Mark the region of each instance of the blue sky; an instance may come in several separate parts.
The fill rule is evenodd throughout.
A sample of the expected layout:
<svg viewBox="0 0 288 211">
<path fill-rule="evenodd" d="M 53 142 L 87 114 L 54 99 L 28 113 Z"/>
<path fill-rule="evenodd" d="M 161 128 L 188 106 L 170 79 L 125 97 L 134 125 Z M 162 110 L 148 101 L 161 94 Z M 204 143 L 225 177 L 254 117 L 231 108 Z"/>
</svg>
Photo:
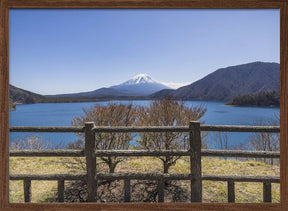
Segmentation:
<svg viewBox="0 0 288 211">
<path fill-rule="evenodd" d="M 159 82 L 187 84 L 196 81 L 219 68 L 257 61 L 272 62 L 280 63 L 280 12 L 276 9 L 249 10 L 191 9 L 76 9 L 11 9 L 9 14 L 10 22 L 9 36 L 10 66 L 10 83 L 18 87 L 42 94 L 55 94 L 88 91 L 119 84 L 140 73 L 146 73 Z"/>
</svg>

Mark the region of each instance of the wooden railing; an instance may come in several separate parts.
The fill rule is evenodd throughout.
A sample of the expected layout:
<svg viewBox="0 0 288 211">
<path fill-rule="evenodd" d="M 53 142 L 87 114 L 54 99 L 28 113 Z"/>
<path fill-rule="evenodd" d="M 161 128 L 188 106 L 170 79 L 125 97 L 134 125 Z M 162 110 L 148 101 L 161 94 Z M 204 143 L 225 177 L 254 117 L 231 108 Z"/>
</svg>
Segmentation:
<svg viewBox="0 0 288 211">
<path fill-rule="evenodd" d="M 114 127 L 96 126 L 91 122 L 86 123 L 84 127 L 10 127 L 10 132 L 70 132 L 85 133 L 85 150 L 16 150 L 10 151 L 10 156 L 45 157 L 86 157 L 86 174 L 73 175 L 67 174 L 39 175 L 27 175 L 18 174 L 9 176 L 10 180 L 24 180 L 24 202 L 31 202 L 31 180 L 54 180 L 58 181 L 58 202 L 64 202 L 64 181 L 71 180 L 85 180 L 87 183 L 87 202 L 97 202 L 97 180 L 124 180 L 124 202 L 130 202 L 131 193 L 130 180 L 153 180 L 158 181 L 158 202 L 164 202 L 164 181 L 171 180 L 189 180 L 191 188 L 191 202 L 202 202 L 202 180 L 219 181 L 223 181 L 227 182 L 228 192 L 228 202 L 235 202 L 235 182 L 259 182 L 263 183 L 263 202 L 272 202 L 271 183 L 280 183 L 280 176 L 252 176 L 230 175 L 202 175 L 201 166 L 201 156 L 218 157 L 238 157 L 261 158 L 280 158 L 280 152 L 254 151 L 226 150 L 213 150 L 201 149 L 201 131 L 245 132 L 257 132 L 280 133 L 280 126 L 226 126 L 202 125 L 198 122 L 193 121 L 187 126 L 170 126 L 148 127 Z M 160 151 L 138 150 L 95 150 L 95 133 L 121 132 L 189 132 L 189 142 L 190 146 L 188 150 L 166 150 Z M 97 172 L 96 167 L 96 157 L 103 156 L 190 156 L 190 174 L 170 174 L 166 173 L 162 174 L 156 173 L 116 173 L 102 174 Z"/>
</svg>

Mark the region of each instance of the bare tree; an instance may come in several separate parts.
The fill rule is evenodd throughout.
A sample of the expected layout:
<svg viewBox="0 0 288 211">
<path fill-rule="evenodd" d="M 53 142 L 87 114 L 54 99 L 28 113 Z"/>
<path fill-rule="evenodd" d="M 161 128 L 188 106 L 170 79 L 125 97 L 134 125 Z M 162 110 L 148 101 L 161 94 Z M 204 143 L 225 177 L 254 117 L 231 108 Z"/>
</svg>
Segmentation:
<svg viewBox="0 0 288 211">
<path fill-rule="evenodd" d="M 199 106 L 189 107 L 182 101 L 177 101 L 171 97 L 167 97 L 160 100 L 156 100 L 152 101 L 148 107 L 140 107 L 137 109 L 138 119 L 137 124 L 145 126 L 185 126 L 189 125 L 189 122 L 192 121 L 199 120 L 205 113 L 207 109 L 203 106 Z M 142 148 L 150 150 L 166 150 L 187 149 L 188 143 L 188 134 L 180 132 L 156 132 L 154 133 L 140 133 L 140 138 L 138 142 Z M 169 168 L 176 163 L 180 156 L 160 156 L 159 158 L 163 163 L 164 169 L 164 173 L 168 173 Z"/>
<path fill-rule="evenodd" d="M 213 134 L 212 138 L 216 146 L 218 145 L 219 149 L 223 150 L 227 150 L 229 149 L 228 142 L 229 141 L 228 134 L 227 132 L 213 132 Z"/>
<path fill-rule="evenodd" d="M 83 109 L 84 115 L 74 118 L 71 122 L 73 126 L 83 126 L 87 122 L 93 122 L 99 126 L 130 126 L 134 124 L 136 119 L 136 110 L 131 104 L 127 105 L 122 104 L 110 103 L 105 106 L 96 104 L 89 109 Z M 96 149 L 107 150 L 111 150 L 128 149 L 128 148 L 133 137 L 132 133 L 96 133 L 95 136 L 96 145 Z M 108 165 L 110 173 L 114 173 L 117 164 L 121 162 L 124 158 L 113 156 L 106 157 L 101 157 L 101 160 Z M 83 138 L 83 133 L 78 135 Z"/>
<path fill-rule="evenodd" d="M 249 145 L 252 150 L 261 151 L 279 151 L 280 149 L 280 134 L 278 133 L 268 133 L 262 132 L 260 133 L 256 133 L 250 136 L 249 139 Z M 280 125 L 280 115 L 276 113 L 274 119 L 267 121 L 259 121 L 255 123 L 255 125 L 259 125 L 274 126 Z M 275 159 L 268 159 L 264 158 L 264 162 L 267 163 L 269 163 L 273 165 L 274 162 L 272 161 Z"/>
<path fill-rule="evenodd" d="M 45 140 L 43 137 L 36 135 L 31 135 L 24 138 L 20 138 L 15 141 L 12 141 L 9 147 L 10 150 L 23 150 L 21 149 L 30 150 L 40 150 L 53 149 L 62 148 L 63 146 L 62 142 L 60 142 L 56 145 L 52 145 L 50 141 L 49 140 Z"/>
</svg>

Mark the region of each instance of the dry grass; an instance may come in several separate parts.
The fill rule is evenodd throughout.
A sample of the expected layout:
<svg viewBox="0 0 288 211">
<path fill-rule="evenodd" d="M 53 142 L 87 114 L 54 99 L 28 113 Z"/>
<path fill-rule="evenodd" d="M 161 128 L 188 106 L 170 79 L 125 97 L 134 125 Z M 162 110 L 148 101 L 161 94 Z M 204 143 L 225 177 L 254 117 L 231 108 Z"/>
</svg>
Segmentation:
<svg viewBox="0 0 288 211">
<path fill-rule="evenodd" d="M 57 157 L 59 158 L 37 157 L 10 157 L 9 162 L 9 173 L 12 174 L 55 174 L 68 173 L 72 170 L 63 164 L 72 159 L 70 158 L 65 158 Z M 57 181 L 32 181 L 31 184 L 32 199 L 30 200 L 33 202 L 42 202 L 46 198 L 52 195 L 56 191 L 57 187 Z M 15 203 L 23 202 L 24 198 L 23 181 L 9 181 L 9 198 L 10 202 Z"/>
<path fill-rule="evenodd" d="M 71 163 L 75 161 L 74 158 L 56 158 L 36 157 L 34 158 L 12 157 L 9 159 L 10 163 L 10 174 L 43 174 L 66 173 L 85 173 L 79 162 Z M 279 176 L 280 172 L 279 166 L 273 166 L 251 160 L 249 161 L 239 161 L 232 159 L 228 159 L 208 158 L 206 157 L 202 159 L 202 174 L 226 174 L 249 175 L 264 175 Z M 120 163 L 116 168 L 116 172 L 141 172 L 145 173 L 152 172 L 162 172 L 162 163 L 159 159 L 151 157 L 146 157 L 138 158 L 129 158 L 124 162 Z M 237 182 L 235 185 L 235 191 L 236 202 L 262 202 L 263 188 L 261 183 L 241 183 Z M 203 202 L 227 202 L 227 183 L 223 182 L 203 181 Z M 57 185 L 56 181 L 32 181 L 32 202 L 48 202 L 51 197 L 57 190 Z M 10 181 L 10 202 L 24 202 L 23 189 L 23 181 Z M 189 173 L 190 165 L 189 159 L 184 157 L 183 159 L 179 159 L 175 166 L 171 167 L 169 171 L 171 173 Z M 272 184 L 272 202 L 280 202 L 280 184 Z M 189 180 L 178 183 L 189 191 Z M 99 165 L 97 168 L 104 172 L 108 172 L 106 165 Z M 64 163 L 70 163 L 69 166 Z M 71 168 L 73 165 L 74 169 Z"/>
</svg>

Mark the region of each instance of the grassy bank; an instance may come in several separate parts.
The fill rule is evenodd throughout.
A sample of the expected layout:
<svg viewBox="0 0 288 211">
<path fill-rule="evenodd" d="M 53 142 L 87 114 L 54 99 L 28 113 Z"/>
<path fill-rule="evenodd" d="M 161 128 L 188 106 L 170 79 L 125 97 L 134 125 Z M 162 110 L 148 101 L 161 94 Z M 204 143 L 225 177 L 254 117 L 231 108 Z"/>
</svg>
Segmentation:
<svg viewBox="0 0 288 211">
<path fill-rule="evenodd" d="M 74 158 L 59 158 L 33 157 L 29 158 L 19 157 L 12 157 L 9 159 L 10 163 L 10 174 L 31 174 L 78 173 L 85 173 L 78 159 L 76 163 Z M 232 159 L 228 159 L 208 158 L 206 157 L 202 159 L 202 174 L 223 174 L 254 175 L 262 175 L 279 176 L 280 172 L 280 166 L 273 166 L 254 161 L 239 161 Z M 118 165 L 115 172 L 141 172 L 145 173 L 152 172 L 162 172 L 162 163 L 156 158 L 149 157 L 145 158 L 130 158 Z M 235 185 L 235 192 L 236 202 L 262 202 L 263 190 L 262 183 L 243 183 L 237 182 Z M 203 202 L 227 202 L 227 183 L 223 182 L 203 181 Z M 51 201 L 51 199 L 57 190 L 57 181 L 32 181 L 32 202 L 44 202 Z M 23 181 L 10 181 L 10 203 L 24 202 Z M 176 165 L 170 168 L 169 173 L 189 173 L 190 163 L 188 158 L 183 157 L 183 159 L 179 159 Z M 272 184 L 272 202 L 280 202 L 280 184 Z M 184 181 L 179 184 L 185 189 L 190 187 L 188 181 Z M 107 168 L 103 166 L 97 169 L 101 169 L 102 172 L 107 172 Z M 68 187 L 69 183 L 65 183 L 65 187 Z M 83 162 L 86 158 L 80 158 Z"/>
</svg>

